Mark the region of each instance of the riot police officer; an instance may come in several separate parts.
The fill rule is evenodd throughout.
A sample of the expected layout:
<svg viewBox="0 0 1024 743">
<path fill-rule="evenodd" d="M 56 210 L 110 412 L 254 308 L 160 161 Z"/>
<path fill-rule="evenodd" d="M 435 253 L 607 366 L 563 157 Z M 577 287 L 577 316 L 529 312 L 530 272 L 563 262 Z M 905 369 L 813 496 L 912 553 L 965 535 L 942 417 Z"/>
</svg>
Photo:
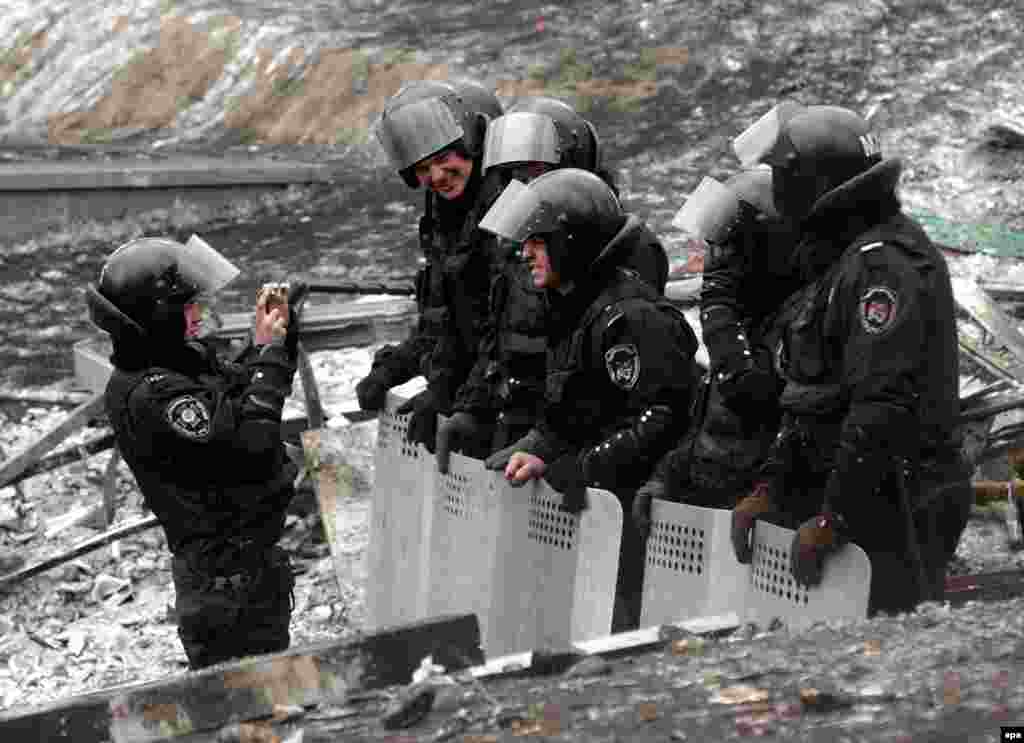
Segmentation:
<svg viewBox="0 0 1024 743">
<path fill-rule="evenodd" d="M 781 103 L 734 141 L 735 150 L 744 163 L 762 162 L 772 166 L 773 200 L 778 211 L 796 222 L 801 236 L 794 255 L 808 285 L 777 349 L 777 364 L 786 382 L 780 400 L 785 415 L 775 449 L 776 470 L 734 510 L 735 548 L 740 559 L 749 559 L 748 534 L 753 521 L 767 511 L 778 510 L 801 524 L 792 544 L 791 563 L 797 582 L 812 585 L 820 580 L 828 555 L 848 539 L 862 546 L 872 560 L 869 611 L 899 611 L 941 594 L 945 568 L 966 521 L 972 496 L 955 421 L 958 411 L 958 351 L 952 292 L 946 261 L 917 224 L 902 213 L 896 190 L 902 166 L 898 159 L 883 159 L 877 135 L 862 117 L 844 108 Z"/>
<path fill-rule="evenodd" d="M 780 415 L 778 400 L 782 385 L 770 354 L 779 330 L 795 301 L 785 301 L 802 283 L 789 264 L 796 237 L 790 223 L 778 215 L 772 203 L 771 170 L 766 166 L 741 171 L 723 183 L 706 177 L 678 213 L 673 223 L 706 245 L 700 304 L 702 332 L 711 365 L 701 387 L 690 428 L 674 449 L 667 454 L 634 500 L 634 517 L 644 529 L 649 525 L 650 500 L 654 497 L 706 507 L 731 508 L 739 495 L 750 491 L 777 432 Z"/>
<path fill-rule="evenodd" d="M 517 484 L 542 476 L 565 495 L 564 509 L 577 511 L 584 506 L 585 486 L 609 488 L 619 496 L 627 513 L 636 487 L 646 479 L 654 463 L 684 428 L 697 377 L 695 335 L 680 311 L 649 284 L 622 265 L 628 249 L 629 220 L 611 189 L 596 174 L 569 167 L 548 173 L 525 185 L 513 180 L 481 221 L 481 228 L 523 245 L 535 286 L 544 289 L 549 302 L 548 345 L 545 407 L 539 422 L 525 437 L 486 459 L 488 468 L 504 470 L 506 478 Z M 624 629 L 637 624 L 643 576 L 643 544 L 628 518 L 624 523 L 614 629 Z"/>
<path fill-rule="evenodd" d="M 446 472 L 449 452 L 453 447 L 471 455 L 484 456 L 522 437 L 535 424 L 543 398 L 545 370 L 546 303 L 543 290 L 534 287 L 516 243 L 507 244 L 498 254 L 490 304 L 491 322 L 477 362 L 454 407 L 454 415 L 439 428 L 437 455 L 438 468 Z M 484 151 L 484 178 L 497 180 L 502 189 L 513 179 L 526 182 L 546 172 L 563 167 L 576 167 L 596 173 L 614 190 L 611 176 L 602 165 L 600 141 L 592 124 L 564 102 L 547 96 L 522 100 L 489 124 Z M 668 273 L 668 258 L 658 239 L 635 217 L 623 243 L 629 246 L 627 265 L 662 292 Z"/>
<path fill-rule="evenodd" d="M 428 387 L 399 410 L 412 413 L 407 436 L 434 451 L 437 413 L 448 412 L 459 388 L 467 379 L 485 330 L 491 271 L 491 251 L 485 246 L 490 239 L 476 229 L 477 222 L 497 193 L 488 193 L 483 187 L 482 164 L 483 142 L 489 120 L 503 113 L 495 95 L 473 81 L 418 81 L 405 86 L 389 100 L 376 127 L 376 135 L 402 178 L 412 188 L 425 187 L 425 212 L 419 224 L 420 245 L 427 262 L 417 277 L 418 328 L 401 345 L 384 347 L 376 356 L 370 374 L 357 385 L 357 396 L 363 409 L 380 409 L 388 389 L 423 373 Z"/>
<path fill-rule="evenodd" d="M 185 245 L 165 237 L 132 239 L 107 258 L 97 283 L 86 288 L 91 320 L 112 337 L 114 370 L 105 392 L 106 406 L 118 445 L 146 501 L 162 525 L 171 551 L 180 638 L 193 670 L 228 659 L 287 649 L 294 580 L 286 553 L 276 546 L 282 534 L 297 468 L 287 459 L 281 437 L 281 412 L 295 373 L 297 336 L 287 302 L 270 307 L 264 294 L 257 302 L 253 342 L 238 364 L 221 362 L 200 334 L 204 303 L 239 272 L 226 258 L 195 237 Z"/>
</svg>

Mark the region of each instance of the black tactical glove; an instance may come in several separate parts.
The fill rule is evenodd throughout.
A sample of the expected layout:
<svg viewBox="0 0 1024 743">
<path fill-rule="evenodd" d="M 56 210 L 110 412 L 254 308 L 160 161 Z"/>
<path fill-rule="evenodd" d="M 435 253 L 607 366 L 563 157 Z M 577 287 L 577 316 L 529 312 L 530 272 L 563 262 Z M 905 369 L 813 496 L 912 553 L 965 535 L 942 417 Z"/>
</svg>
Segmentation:
<svg viewBox="0 0 1024 743">
<path fill-rule="evenodd" d="M 446 406 L 442 395 L 429 387 L 398 408 L 395 413 L 402 414 L 411 413 L 405 440 L 412 444 L 419 443 L 423 444 L 430 453 L 434 453 L 437 435 L 438 415 L 443 412 Z"/>
<path fill-rule="evenodd" d="M 563 499 L 560 510 L 576 515 L 587 507 L 586 492 L 586 481 L 580 456 L 575 454 L 565 454 L 546 466 L 544 478 L 555 490 L 563 494 Z"/>
<path fill-rule="evenodd" d="M 465 452 L 467 449 L 474 453 L 482 448 L 487 450 L 493 431 L 491 426 L 482 422 L 473 414 L 466 412 L 457 412 L 438 428 L 436 440 L 436 459 L 438 471 L 444 474 L 449 471 L 450 453 L 453 450 Z"/>
<path fill-rule="evenodd" d="M 383 408 L 386 402 L 386 395 L 391 386 L 390 380 L 377 369 L 372 371 L 356 385 L 356 394 L 360 408 L 369 411 L 377 411 Z"/>
<path fill-rule="evenodd" d="M 778 508 L 772 493 L 772 484 L 766 480 L 761 480 L 755 484 L 752 493 L 739 501 L 732 511 L 731 535 L 735 556 L 740 563 L 749 564 L 752 558 L 752 534 L 755 522 L 760 518 L 771 516 L 778 512 Z"/>
<path fill-rule="evenodd" d="M 821 582 L 825 558 L 848 541 L 845 521 L 839 513 L 826 512 L 818 515 L 804 522 L 797 531 L 791 543 L 790 565 L 795 579 L 797 583 L 808 587 L 817 585 Z"/>
</svg>

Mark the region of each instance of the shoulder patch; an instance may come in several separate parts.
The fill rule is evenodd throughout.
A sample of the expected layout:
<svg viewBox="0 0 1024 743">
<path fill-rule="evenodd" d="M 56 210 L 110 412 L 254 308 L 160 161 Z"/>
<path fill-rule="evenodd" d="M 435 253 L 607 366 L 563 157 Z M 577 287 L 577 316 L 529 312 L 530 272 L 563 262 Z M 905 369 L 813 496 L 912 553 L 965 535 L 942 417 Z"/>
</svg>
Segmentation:
<svg viewBox="0 0 1024 743">
<path fill-rule="evenodd" d="M 638 351 L 634 344 L 619 344 L 605 352 L 605 362 L 609 377 L 615 385 L 625 390 L 631 390 L 636 386 L 640 372 L 640 363 Z"/>
<path fill-rule="evenodd" d="M 197 398 L 191 395 L 185 395 L 172 400 L 166 407 L 165 414 L 167 421 L 176 432 L 187 438 L 198 441 L 204 441 L 209 438 L 211 431 L 211 416 L 205 404 Z"/>
<path fill-rule="evenodd" d="M 872 286 L 863 295 L 859 304 L 859 317 L 864 330 L 870 334 L 881 334 L 888 330 L 894 323 L 899 307 L 899 300 L 897 295 L 892 289 L 882 286 Z"/>
<path fill-rule="evenodd" d="M 154 384 L 164 379 L 167 375 L 165 373 L 157 372 L 147 374 L 144 378 L 145 382 L 149 384 Z"/>
</svg>

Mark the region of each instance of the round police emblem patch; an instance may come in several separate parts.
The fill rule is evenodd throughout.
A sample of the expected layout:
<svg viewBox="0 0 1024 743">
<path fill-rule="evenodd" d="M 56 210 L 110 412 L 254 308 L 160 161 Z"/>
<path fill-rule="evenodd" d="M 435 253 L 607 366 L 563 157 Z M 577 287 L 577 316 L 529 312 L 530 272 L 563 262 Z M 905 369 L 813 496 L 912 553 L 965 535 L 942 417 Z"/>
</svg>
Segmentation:
<svg viewBox="0 0 1024 743">
<path fill-rule="evenodd" d="M 868 289 L 861 298 L 859 309 L 860 322 L 867 333 L 880 334 L 889 329 L 894 323 L 898 308 L 898 299 L 896 293 L 887 287 L 875 286 Z"/>
<path fill-rule="evenodd" d="M 634 344 L 624 344 L 611 347 L 605 354 L 606 367 L 611 381 L 622 389 L 632 390 L 637 383 L 640 371 L 638 350 Z"/>
<path fill-rule="evenodd" d="M 166 408 L 166 416 L 169 423 L 176 432 L 188 438 L 195 440 L 204 440 L 209 437 L 211 428 L 209 411 L 203 402 L 193 396 L 189 395 L 174 399 Z"/>
</svg>

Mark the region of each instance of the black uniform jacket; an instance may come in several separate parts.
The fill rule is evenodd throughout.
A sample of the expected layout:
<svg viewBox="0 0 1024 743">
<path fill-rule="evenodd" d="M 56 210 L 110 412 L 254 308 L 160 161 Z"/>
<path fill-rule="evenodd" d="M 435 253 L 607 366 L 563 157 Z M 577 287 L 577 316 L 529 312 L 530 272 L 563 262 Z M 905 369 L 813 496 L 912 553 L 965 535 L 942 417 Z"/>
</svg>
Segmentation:
<svg viewBox="0 0 1024 743">
<path fill-rule="evenodd" d="M 534 409 L 544 394 L 547 347 L 547 299 L 545 290 L 534 289 L 529 271 L 521 260 L 513 257 L 500 261 L 501 270 L 492 285 L 489 308 L 491 319 L 475 365 L 460 392 L 454 410 L 472 413 L 486 420 L 491 420 L 506 407 Z M 623 265 L 662 294 L 667 280 L 668 258 L 660 241 L 640 219 L 631 214 L 614 239 Z"/>
<path fill-rule="evenodd" d="M 884 475 L 886 463 L 903 458 L 918 462 L 944 457 L 960 447 L 955 428 L 958 411 L 958 345 L 951 282 L 945 260 L 918 225 L 896 209 L 889 209 L 861 228 L 829 242 L 840 255 L 824 275 L 807 288 L 803 305 L 786 329 L 777 352 L 778 365 L 787 380 L 780 404 L 787 413 L 816 427 L 812 437 L 821 449 L 822 467 L 835 468 L 834 488 L 871 492 L 878 483 L 866 474 Z M 856 493 L 832 492 L 833 508 Z M 828 249 L 828 243 L 811 247 L 816 253 Z M 842 223 L 856 225 L 855 213 Z M 873 185 L 868 177 L 860 187 Z M 877 198 L 884 205 L 886 191 Z"/>
<path fill-rule="evenodd" d="M 549 291 L 551 313 L 544 415 L 538 427 L 542 439 L 534 453 L 548 461 L 567 454 L 576 454 L 587 484 L 614 489 L 639 485 L 646 478 L 654 464 L 686 427 L 699 372 L 694 357 L 698 345 L 696 336 L 680 310 L 632 270 L 623 267 L 622 242 L 613 240 L 595 261 L 587 281 L 567 292 Z"/>
<path fill-rule="evenodd" d="M 286 456 L 281 437 L 281 410 L 292 385 L 296 362 L 283 345 L 272 345 L 250 352 L 241 364 L 221 363 L 209 348 L 193 342 L 177 353 L 163 357 L 159 365 L 128 369 L 116 368 L 106 388 L 106 404 L 120 450 L 136 478 L 144 498 L 165 529 L 171 551 L 177 555 L 200 553 L 214 559 L 227 552 L 262 552 L 275 543 L 283 532 L 284 512 L 293 493 L 292 484 L 297 470 Z"/>
<path fill-rule="evenodd" d="M 463 197 L 455 204 L 444 202 L 431 193 L 426 194 L 426 212 L 420 221 L 419 240 L 425 262 L 416 277 L 416 299 L 419 316 L 417 325 L 407 339 L 400 344 L 385 346 L 375 356 L 371 373 L 385 375 L 390 386 L 401 384 L 421 374 L 449 406 L 458 389 L 468 378 L 487 328 L 490 286 L 494 272 L 493 238 L 476 227 L 496 195 L 488 182 L 483 183 L 474 175 Z"/>
</svg>

